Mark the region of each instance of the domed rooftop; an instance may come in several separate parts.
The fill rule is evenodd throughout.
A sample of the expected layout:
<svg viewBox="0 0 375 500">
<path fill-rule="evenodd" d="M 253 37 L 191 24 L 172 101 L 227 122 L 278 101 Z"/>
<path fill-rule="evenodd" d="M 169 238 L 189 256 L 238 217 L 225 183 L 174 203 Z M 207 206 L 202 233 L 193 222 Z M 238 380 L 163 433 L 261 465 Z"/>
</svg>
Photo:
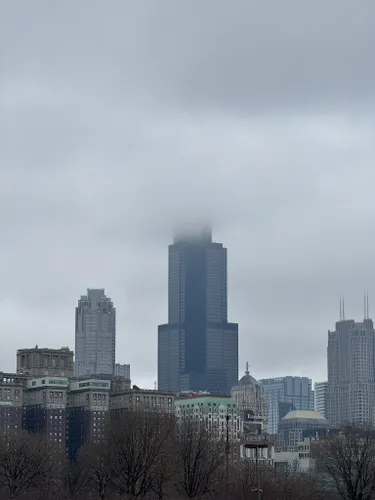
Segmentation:
<svg viewBox="0 0 375 500">
<path fill-rule="evenodd" d="M 260 384 L 255 378 L 250 375 L 249 370 L 249 364 L 247 361 L 246 365 L 246 369 L 245 374 L 238 382 L 238 386 L 244 387 L 242 386 L 256 385 L 260 385 Z"/>
<path fill-rule="evenodd" d="M 326 420 L 321 413 L 317 411 L 307 410 L 290 410 L 283 418 L 283 420 L 301 419 L 320 420 Z"/>
</svg>

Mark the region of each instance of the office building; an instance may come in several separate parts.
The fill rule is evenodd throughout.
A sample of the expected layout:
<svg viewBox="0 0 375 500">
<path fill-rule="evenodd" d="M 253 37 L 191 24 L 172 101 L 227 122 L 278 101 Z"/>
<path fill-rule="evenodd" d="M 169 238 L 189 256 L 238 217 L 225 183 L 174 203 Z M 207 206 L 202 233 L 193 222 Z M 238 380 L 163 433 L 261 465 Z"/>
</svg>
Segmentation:
<svg viewBox="0 0 375 500">
<path fill-rule="evenodd" d="M 368 309 L 365 308 L 365 319 L 361 322 L 345 319 L 342 306 L 341 319 L 337 322 L 335 331 L 328 331 L 328 348 L 327 352 L 328 366 L 328 419 L 333 427 L 339 428 L 346 424 L 364 425 L 374 423 L 375 413 L 375 363 L 374 354 L 375 344 L 374 340 L 375 336 L 373 321 L 368 316 Z"/>
<path fill-rule="evenodd" d="M 283 377 L 258 380 L 264 388 L 268 411 L 267 426 L 269 434 L 276 435 L 278 430 L 278 426 L 281 419 L 291 410 L 314 410 L 314 396 L 312 388 L 312 380 L 306 377 L 285 376 Z"/>
<path fill-rule="evenodd" d="M 324 418 L 328 418 L 327 403 L 328 405 L 328 380 L 323 382 L 316 382 L 314 385 L 314 410 L 319 412 Z"/>
<path fill-rule="evenodd" d="M 221 243 L 212 242 L 211 228 L 190 234 L 183 232 L 175 236 L 174 243 L 169 246 L 168 311 L 168 323 L 158 327 L 158 389 L 177 393 L 185 391 L 208 391 L 212 393 L 229 394 L 232 387 L 238 382 L 238 324 L 228 322 L 227 297 L 227 251 Z"/>
<path fill-rule="evenodd" d="M 17 352 L 17 373 L 23 375 L 34 378 L 44 377 L 45 376 L 64 377 L 69 378 L 73 376 L 73 357 L 74 353 L 67 347 L 62 347 L 59 349 L 41 348 L 36 345 L 34 348 L 19 349 Z"/>
<path fill-rule="evenodd" d="M 280 420 L 277 437 L 277 452 L 297 452 L 299 449 L 299 444 L 303 439 L 305 437 L 309 436 L 314 437 L 326 435 L 329 429 L 328 420 L 323 417 L 319 412 L 304 410 L 292 410 Z"/>
<path fill-rule="evenodd" d="M 125 364 L 115 363 L 114 374 L 115 377 L 117 377 L 125 379 L 130 380 L 130 364 Z"/>
<path fill-rule="evenodd" d="M 89 376 L 92 374 L 103 374 L 114 375 L 115 359 L 116 325 L 116 311 L 110 298 L 106 297 L 104 289 L 88 289 L 86 296 L 81 296 L 76 309 L 75 334 L 75 361 L 74 370 L 75 376 Z"/>
</svg>

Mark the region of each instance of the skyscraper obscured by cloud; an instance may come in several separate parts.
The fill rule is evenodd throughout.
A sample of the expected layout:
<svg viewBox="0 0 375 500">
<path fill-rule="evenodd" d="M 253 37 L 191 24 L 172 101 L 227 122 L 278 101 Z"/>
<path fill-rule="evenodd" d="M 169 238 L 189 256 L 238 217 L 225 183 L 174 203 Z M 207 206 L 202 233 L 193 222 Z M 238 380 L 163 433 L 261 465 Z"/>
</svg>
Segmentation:
<svg viewBox="0 0 375 500">
<path fill-rule="evenodd" d="M 86 296 L 81 296 L 76 309 L 75 334 L 75 361 L 74 372 L 76 376 L 95 374 L 114 375 L 115 357 L 116 325 L 116 312 L 112 300 L 106 296 L 104 289 L 88 289 Z"/>
<path fill-rule="evenodd" d="M 207 390 L 213 393 L 228 393 L 238 380 L 238 324 L 228 322 L 227 299 L 227 251 L 222 244 L 213 242 L 211 229 L 206 227 L 202 230 L 179 231 L 176 235 L 174 241 L 169 247 L 168 314 L 168 323 L 158 327 L 158 385 L 160 390 L 169 390 L 174 392 Z"/>
</svg>

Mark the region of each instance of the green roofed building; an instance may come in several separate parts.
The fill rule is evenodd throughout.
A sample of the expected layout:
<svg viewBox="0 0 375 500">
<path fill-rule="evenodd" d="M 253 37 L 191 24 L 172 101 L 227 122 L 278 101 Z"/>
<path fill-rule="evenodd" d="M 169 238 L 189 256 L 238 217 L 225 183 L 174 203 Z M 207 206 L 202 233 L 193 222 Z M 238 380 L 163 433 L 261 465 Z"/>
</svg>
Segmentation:
<svg viewBox="0 0 375 500">
<path fill-rule="evenodd" d="M 208 430 L 212 432 L 215 437 L 226 439 L 227 433 L 230 440 L 239 440 L 241 424 L 239 415 L 237 415 L 235 400 L 229 396 L 217 395 L 213 395 L 205 393 L 187 393 L 178 395 L 175 402 L 175 412 L 178 422 L 182 423 L 188 420 L 194 420 L 198 422 L 206 422 Z"/>
</svg>

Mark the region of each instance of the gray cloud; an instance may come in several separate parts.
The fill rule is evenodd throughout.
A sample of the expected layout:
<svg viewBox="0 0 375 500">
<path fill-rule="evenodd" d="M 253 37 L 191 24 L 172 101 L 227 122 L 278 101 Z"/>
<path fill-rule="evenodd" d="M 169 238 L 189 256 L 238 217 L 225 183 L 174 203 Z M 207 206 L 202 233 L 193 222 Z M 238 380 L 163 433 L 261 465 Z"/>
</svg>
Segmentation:
<svg viewBox="0 0 375 500">
<path fill-rule="evenodd" d="M 202 1 L 197 4 L 175 1 L 125 3 L 114 1 L 105 6 L 102 2 L 13 2 L 3 6 L 0 18 L 0 271 L 0 331 L 4 340 L 0 355 L 0 369 L 13 370 L 15 349 L 35 344 L 57 346 L 74 343 L 74 306 L 87 287 L 104 286 L 118 309 L 118 360 L 132 363 L 133 379 L 151 386 L 156 374 L 156 326 L 167 317 L 167 246 L 171 241 L 172 226 L 186 217 L 201 217 L 213 221 L 215 238 L 229 247 L 230 318 L 240 323 L 242 365 L 248 358 L 255 376 L 301 373 L 319 379 L 325 377 L 326 334 L 338 317 L 338 294 L 346 293 L 347 315 L 361 316 L 363 291 L 368 288 L 371 296 L 375 275 L 372 263 L 375 244 L 372 228 L 375 147 L 374 76 L 371 53 L 375 43 L 373 25 L 375 10 L 372 0 L 356 4 L 346 1 L 304 3 L 288 1 L 280 3 Z"/>
</svg>

